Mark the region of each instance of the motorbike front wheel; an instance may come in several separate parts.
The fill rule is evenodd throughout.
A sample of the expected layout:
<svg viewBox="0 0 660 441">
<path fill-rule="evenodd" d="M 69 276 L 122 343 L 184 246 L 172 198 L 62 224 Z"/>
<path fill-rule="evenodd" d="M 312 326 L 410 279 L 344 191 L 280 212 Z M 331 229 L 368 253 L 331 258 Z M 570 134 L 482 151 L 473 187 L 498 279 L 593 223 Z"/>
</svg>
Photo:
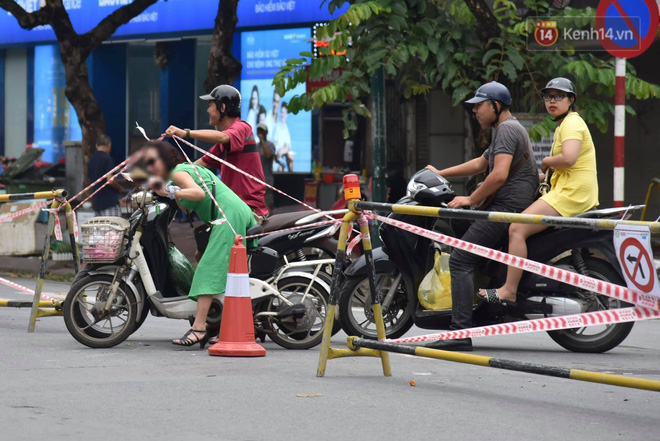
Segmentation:
<svg viewBox="0 0 660 441">
<path fill-rule="evenodd" d="M 124 283 L 120 283 L 114 299 L 108 312 L 103 311 L 109 295 L 113 277 L 106 275 L 94 275 L 84 277 L 76 281 L 71 287 L 63 304 L 63 314 L 66 327 L 72 336 L 82 344 L 92 348 L 107 348 L 115 346 L 127 339 L 134 331 L 137 315 L 137 302 L 134 292 Z"/>
<path fill-rule="evenodd" d="M 377 339 L 377 334 L 375 322 L 371 306 L 372 297 L 367 276 L 358 276 L 346 279 L 340 288 L 339 312 L 342 328 L 350 336 L 361 336 L 368 339 Z M 392 299 L 388 307 L 383 306 L 382 312 L 387 338 L 398 338 L 402 336 L 413 326 L 412 305 L 409 304 L 404 281 L 397 270 L 390 272 L 382 272 L 377 269 L 375 276 L 377 289 L 381 296 L 381 303 L 389 291 L 394 290 Z"/>
<path fill-rule="evenodd" d="M 572 352 L 591 353 L 602 353 L 610 350 L 617 346 L 625 340 L 633 328 L 634 322 L 594 326 L 547 332 L 549 336 L 559 345 Z M 625 286 L 625 282 L 613 266 L 604 260 L 596 258 L 585 258 L 586 271 L 584 275 L 603 281 Z M 632 305 L 610 297 L 594 294 L 588 312 L 628 307 Z"/>
</svg>

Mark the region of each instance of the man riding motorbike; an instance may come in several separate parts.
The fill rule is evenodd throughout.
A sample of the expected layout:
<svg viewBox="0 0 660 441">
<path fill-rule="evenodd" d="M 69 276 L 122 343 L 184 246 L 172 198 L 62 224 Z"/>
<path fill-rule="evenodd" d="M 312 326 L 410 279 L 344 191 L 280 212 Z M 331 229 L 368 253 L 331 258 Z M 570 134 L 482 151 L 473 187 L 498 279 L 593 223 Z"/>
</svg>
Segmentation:
<svg viewBox="0 0 660 441">
<path fill-rule="evenodd" d="M 441 170 L 430 165 L 426 167 L 446 178 L 473 176 L 487 171 L 488 175 L 484 182 L 469 196 L 455 198 L 448 204 L 450 208 L 473 207 L 488 211 L 521 212 L 532 203 L 539 184 L 538 170 L 532 153 L 530 139 L 524 127 L 510 113 L 511 97 L 509 90 L 502 84 L 493 81 L 478 88 L 474 97 L 465 102 L 474 105 L 472 112 L 483 130 L 494 129 L 492 142 L 483 155 L 462 164 Z M 451 279 L 452 303 L 452 329 L 463 329 L 472 327 L 473 298 L 475 293 L 473 281 L 474 269 L 481 258 L 466 251 L 454 249 L 449 260 Z M 485 221 L 475 221 L 461 238 L 466 241 L 491 248 L 497 248 L 507 235 L 508 224 Z M 442 340 L 427 345 L 432 348 L 472 351 L 471 338 L 453 340 Z"/>
</svg>

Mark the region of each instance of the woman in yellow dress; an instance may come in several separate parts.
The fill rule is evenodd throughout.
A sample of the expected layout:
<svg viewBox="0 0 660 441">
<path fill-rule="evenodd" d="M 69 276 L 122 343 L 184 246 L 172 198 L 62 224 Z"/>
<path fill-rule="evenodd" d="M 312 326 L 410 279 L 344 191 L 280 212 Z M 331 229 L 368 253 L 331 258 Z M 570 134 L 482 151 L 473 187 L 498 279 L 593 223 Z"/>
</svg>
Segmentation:
<svg viewBox="0 0 660 441">
<path fill-rule="evenodd" d="M 551 190 L 526 209 L 522 214 L 573 216 L 587 211 L 599 205 L 595 149 L 590 132 L 585 122 L 575 110 L 575 103 L 577 96 L 574 84 L 568 79 L 560 77 L 550 81 L 542 91 L 546 109 L 558 126 L 554 133 L 551 155 L 543 159 L 542 170 L 545 174 L 550 168 L 554 171 L 550 180 Z M 505 285 L 498 289 L 481 289 L 478 294 L 487 302 L 515 306 L 517 289 L 522 275 L 522 270 L 509 266 Z M 509 254 L 521 257 L 527 257 L 526 239 L 549 227 L 545 225 L 513 224 L 509 228 Z"/>
</svg>

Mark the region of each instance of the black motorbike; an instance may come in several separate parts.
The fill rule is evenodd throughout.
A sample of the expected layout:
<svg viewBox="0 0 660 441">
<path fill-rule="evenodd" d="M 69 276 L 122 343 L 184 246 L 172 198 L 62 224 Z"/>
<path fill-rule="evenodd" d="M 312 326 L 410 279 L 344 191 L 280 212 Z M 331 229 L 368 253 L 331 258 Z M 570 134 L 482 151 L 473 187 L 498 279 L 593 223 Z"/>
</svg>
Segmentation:
<svg viewBox="0 0 660 441">
<path fill-rule="evenodd" d="M 433 268 L 435 252 L 444 248 L 430 240 L 383 223 L 379 231 L 384 246 L 374 250 L 377 290 L 381 301 L 387 336 L 391 338 L 401 337 L 414 325 L 424 329 L 448 330 L 451 323 L 451 310 L 427 310 L 419 303 L 417 292 L 422 279 Z M 631 306 L 623 302 L 526 272 L 520 282 L 516 308 L 508 308 L 483 302 L 475 295 L 473 316 L 475 327 L 514 321 L 582 313 Z M 529 259 L 598 279 L 625 286 L 615 254 L 611 232 L 599 232 L 581 229 L 551 228 L 528 239 Z M 376 339 L 376 330 L 370 306 L 371 298 L 364 256 L 351 264 L 345 271 L 346 278 L 341 287 L 339 307 L 342 327 L 346 333 Z M 597 353 L 608 351 L 621 343 L 631 331 L 633 322 L 547 332 L 553 340 L 570 351 Z M 417 173 L 409 182 L 407 195 L 397 203 L 408 205 L 445 206 L 455 195 L 448 181 L 427 169 Z M 460 237 L 470 225 L 464 221 L 451 221 L 429 217 L 397 214 L 389 214 L 391 218 L 454 237 Z M 494 288 L 504 284 L 507 266 L 485 259 L 475 271 L 475 287 Z M 621 217 L 623 211 L 616 209 L 588 211 L 582 217 Z M 501 249 L 506 250 L 507 243 L 503 243 Z"/>
</svg>

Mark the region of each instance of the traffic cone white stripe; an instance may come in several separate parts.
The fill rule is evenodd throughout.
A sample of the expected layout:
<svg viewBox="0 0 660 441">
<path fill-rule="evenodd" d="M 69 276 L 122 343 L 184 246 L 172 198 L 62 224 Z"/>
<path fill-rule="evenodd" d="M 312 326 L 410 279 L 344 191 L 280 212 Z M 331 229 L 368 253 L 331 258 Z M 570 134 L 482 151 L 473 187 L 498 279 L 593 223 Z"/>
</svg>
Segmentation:
<svg viewBox="0 0 660 441">
<path fill-rule="evenodd" d="M 227 278 L 226 286 L 225 297 L 251 297 L 250 290 L 249 279 L 249 275 L 247 274 L 228 273 Z"/>
</svg>

